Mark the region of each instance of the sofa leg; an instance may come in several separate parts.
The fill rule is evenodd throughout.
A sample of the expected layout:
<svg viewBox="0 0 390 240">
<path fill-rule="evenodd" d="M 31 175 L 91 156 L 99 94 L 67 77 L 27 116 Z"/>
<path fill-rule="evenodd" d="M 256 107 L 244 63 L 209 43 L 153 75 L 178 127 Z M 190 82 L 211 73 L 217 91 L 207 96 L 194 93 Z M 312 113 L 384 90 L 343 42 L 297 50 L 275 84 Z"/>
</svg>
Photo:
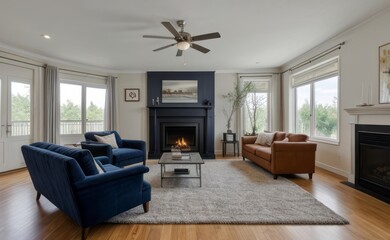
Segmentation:
<svg viewBox="0 0 390 240">
<path fill-rule="evenodd" d="M 307 174 L 309 175 L 309 179 L 312 179 L 313 175 L 313 173 L 311 173 Z"/>
<path fill-rule="evenodd" d="M 147 203 L 143 203 L 143 208 L 145 213 L 147 213 L 149 210 L 150 202 L 145 202 Z"/>
<path fill-rule="evenodd" d="M 278 175 L 274 174 L 273 177 L 275 180 L 278 178 Z"/>
<path fill-rule="evenodd" d="M 42 194 L 37 191 L 36 200 L 37 201 L 40 199 L 41 195 Z"/>
<path fill-rule="evenodd" d="M 144 167 L 146 164 L 146 160 L 144 160 L 143 163 Z"/>
<path fill-rule="evenodd" d="M 245 157 L 242 157 L 243 161 L 245 161 Z"/>
<path fill-rule="evenodd" d="M 86 237 L 89 229 L 87 228 L 82 228 L 81 239 L 82 240 L 86 240 Z"/>
</svg>

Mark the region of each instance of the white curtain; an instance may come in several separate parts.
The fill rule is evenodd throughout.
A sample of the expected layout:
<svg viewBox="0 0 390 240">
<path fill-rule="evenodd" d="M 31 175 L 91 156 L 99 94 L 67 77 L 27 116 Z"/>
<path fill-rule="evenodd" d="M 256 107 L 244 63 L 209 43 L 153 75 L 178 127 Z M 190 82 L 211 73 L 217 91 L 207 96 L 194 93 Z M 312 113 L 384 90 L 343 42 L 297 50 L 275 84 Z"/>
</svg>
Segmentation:
<svg viewBox="0 0 390 240">
<path fill-rule="evenodd" d="M 44 98 L 45 118 L 44 116 L 45 122 L 45 141 L 52 143 L 59 143 L 60 139 L 59 140 L 60 128 L 60 116 L 59 93 L 59 85 L 58 68 L 54 66 L 46 66 L 44 82 L 44 94 L 45 94 Z"/>
<path fill-rule="evenodd" d="M 117 130 L 117 125 L 118 127 L 117 120 L 117 110 L 116 89 L 116 77 L 111 76 L 107 76 L 107 84 L 106 105 L 106 130 Z"/>
</svg>

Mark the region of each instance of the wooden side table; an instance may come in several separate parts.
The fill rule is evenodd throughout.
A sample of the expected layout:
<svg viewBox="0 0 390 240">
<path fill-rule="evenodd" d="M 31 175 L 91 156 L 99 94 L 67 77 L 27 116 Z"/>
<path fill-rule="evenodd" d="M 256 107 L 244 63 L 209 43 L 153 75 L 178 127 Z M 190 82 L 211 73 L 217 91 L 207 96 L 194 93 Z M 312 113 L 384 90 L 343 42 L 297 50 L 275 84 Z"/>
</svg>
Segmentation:
<svg viewBox="0 0 390 240">
<path fill-rule="evenodd" d="M 234 154 L 235 157 L 236 155 L 236 147 L 237 149 L 237 156 L 239 156 L 239 142 L 240 141 L 236 140 L 236 134 L 234 133 L 223 133 L 222 148 L 223 146 L 223 156 L 227 155 L 226 154 L 226 145 L 229 144 L 233 144 Z"/>
</svg>

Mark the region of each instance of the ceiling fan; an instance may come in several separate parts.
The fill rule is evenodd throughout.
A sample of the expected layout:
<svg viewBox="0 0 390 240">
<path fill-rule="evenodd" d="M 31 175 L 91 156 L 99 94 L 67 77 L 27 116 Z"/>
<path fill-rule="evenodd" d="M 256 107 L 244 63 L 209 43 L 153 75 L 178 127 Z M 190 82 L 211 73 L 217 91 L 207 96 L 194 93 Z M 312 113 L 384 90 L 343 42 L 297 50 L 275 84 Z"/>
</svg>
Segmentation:
<svg viewBox="0 0 390 240">
<path fill-rule="evenodd" d="M 186 50 L 190 47 L 203 53 L 207 53 L 211 50 L 192 42 L 198 41 L 207 40 L 221 37 L 219 33 L 217 32 L 193 36 L 189 33 L 184 31 L 184 27 L 186 23 L 184 20 L 178 20 L 177 25 L 182 29 L 178 32 L 170 22 L 161 22 L 164 27 L 171 33 L 172 33 L 173 37 L 160 36 L 150 35 L 143 35 L 144 39 L 145 38 L 171 39 L 177 42 L 152 50 L 155 51 L 159 51 L 172 46 L 177 45 L 178 50 L 176 56 L 182 56 L 184 50 Z"/>
</svg>

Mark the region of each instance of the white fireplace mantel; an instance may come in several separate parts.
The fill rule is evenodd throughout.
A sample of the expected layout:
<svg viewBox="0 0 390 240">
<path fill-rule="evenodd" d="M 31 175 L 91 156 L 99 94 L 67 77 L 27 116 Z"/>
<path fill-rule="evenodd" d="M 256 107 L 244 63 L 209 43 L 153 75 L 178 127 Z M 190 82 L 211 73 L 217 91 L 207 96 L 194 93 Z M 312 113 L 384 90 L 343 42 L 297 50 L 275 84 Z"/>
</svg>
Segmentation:
<svg viewBox="0 0 390 240">
<path fill-rule="evenodd" d="M 390 105 L 375 105 L 373 106 L 365 106 L 350 108 L 346 108 L 345 110 L 348 114 L 353 115 L 390 115 Z"/>
<path fill-rule="evenodd" d="M 382 125 L 390 125 L 390 104 L 381 104 L 383 105 L 366 106 L 362 106 L 344 109 L 350 116 L 349 122 L 351 125 L 351 172 L 348 178 L 348 182 L 355 183 L 355 124 L 359 124 Z"/>
</svg>

